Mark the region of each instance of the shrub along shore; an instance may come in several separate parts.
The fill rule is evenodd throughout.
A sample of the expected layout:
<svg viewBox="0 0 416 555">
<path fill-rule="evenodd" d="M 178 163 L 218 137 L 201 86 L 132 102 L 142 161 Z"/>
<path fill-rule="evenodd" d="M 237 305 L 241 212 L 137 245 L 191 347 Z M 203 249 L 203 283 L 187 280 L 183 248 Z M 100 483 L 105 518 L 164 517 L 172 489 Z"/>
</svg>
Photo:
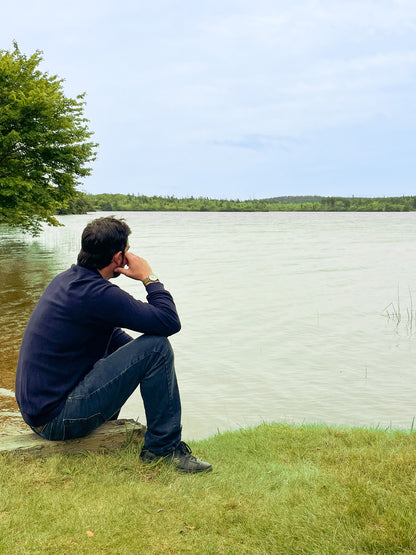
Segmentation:
<svg viewBox="0 0 416 555">
<path fill-rule="evenodd" d="M 71 456 L 55 455 L 47 459 L 16 460 L 9 454 L 0 456 L 0 553 L 15 554 L 27 553 L 128 554 L 144 553 L 327 554 L 370 553 L 391 554 L 416 552 L 416 434 L 412 432 L 371 429 L 348 429 L 309 425 L 264 424 L 259 427 L 224 433 L 200 442 L 190 442 L 195 454 L 213 463 L 212 473 L 192 476 L 179 474 L 163 461 L 148 467 L 139 461 L 139 447 L 131 445 L 116 453 L 105 455 L 84 454 Z"/>
</svg>

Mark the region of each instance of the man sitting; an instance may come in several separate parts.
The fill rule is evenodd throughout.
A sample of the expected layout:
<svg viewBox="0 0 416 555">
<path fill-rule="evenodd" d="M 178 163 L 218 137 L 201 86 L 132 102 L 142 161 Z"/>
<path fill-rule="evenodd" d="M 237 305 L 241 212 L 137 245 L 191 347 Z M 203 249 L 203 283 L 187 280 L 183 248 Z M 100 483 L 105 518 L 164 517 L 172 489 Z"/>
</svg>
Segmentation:
<svg viewBox="0 0 416 555">
<path fill-rule="evenodd" d="M 87 225 L 82 234 L 82 247 L 76 264 L 54 278 L 41 296 L 26 327 L 21 346 L 16 376 L 16 397 L 24 420 L 39 435 L 49 440 L 63 440 L 85 436 L 106 421 L 116 419 L 122 406 L 139 385 L 145 408 L 147 423 L 144 445 L 140 456 L 144 462 L 165 456 L 183 472 L 199 472 L 212 469 L 211 465 L 194 457 L 190 449 L 181 439 L 181 407 L 172 349 L 167 337 L 179 331 L 181 326 L 172 296 L 154 274 L 148 262 L 129 251 L 128 237 L 131 230 L 124 221 L 112 217 L 98 218 Z M 147 302 L 138 301 L 109 280 L 122 274 L 132 279 L 142 281 L 147 290 Z M 126 328 L 144 334 L 134 340 L 120 328 Z"/>
</svg>

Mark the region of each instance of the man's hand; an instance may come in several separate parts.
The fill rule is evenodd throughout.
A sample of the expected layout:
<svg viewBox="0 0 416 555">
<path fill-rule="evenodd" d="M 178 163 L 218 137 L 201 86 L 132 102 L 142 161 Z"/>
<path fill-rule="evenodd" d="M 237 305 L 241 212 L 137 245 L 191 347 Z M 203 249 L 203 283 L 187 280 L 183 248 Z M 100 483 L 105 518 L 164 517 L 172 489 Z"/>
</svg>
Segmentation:
<svg viewBox="0 0 416 555">
<path fill-rule="evenodd" d="M 128 277 L 133 279 L 142 281 L 151 274 L 153 273 L 151 268 L 148 262 L 144 259 L 130 252 L 126 251 L 124 257 L 124 261 L 128 268 L 120 267 L 116 268 L 115 271 Z"/>
</svg>

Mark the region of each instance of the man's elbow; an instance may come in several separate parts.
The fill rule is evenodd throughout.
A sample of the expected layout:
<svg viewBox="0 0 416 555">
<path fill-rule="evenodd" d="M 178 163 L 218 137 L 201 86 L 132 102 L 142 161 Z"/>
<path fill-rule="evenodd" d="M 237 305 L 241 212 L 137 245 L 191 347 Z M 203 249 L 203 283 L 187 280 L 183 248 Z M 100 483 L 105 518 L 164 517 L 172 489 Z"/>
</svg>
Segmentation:
<svg viewBox="0 0 416 555">
<path fill-rule="evenodd" d="M 181 330 L 181 323 L 179 317 L 173 316 L 168 317 L 170 318 L 165 318 L 162 323 L 160 321 L 153 333 L 167 337 L 171 336 L 177 333 Z"/>
<path fill-rule="evenodd" d="M 181 330 L 181 323 L 179 319 L 173 320 L 170 326 L 170 331 L 169 335 L 173 335 L 177 333 Z"/>
</svg>

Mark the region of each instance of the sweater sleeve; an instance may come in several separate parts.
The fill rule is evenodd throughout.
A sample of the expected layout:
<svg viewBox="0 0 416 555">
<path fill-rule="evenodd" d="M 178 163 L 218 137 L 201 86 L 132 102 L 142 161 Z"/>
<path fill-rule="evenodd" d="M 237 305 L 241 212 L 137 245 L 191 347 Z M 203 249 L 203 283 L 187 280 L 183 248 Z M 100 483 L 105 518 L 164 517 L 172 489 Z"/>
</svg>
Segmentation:
<svg viewBox="0 0 416 555">
<path fill-rule="evenodd" d="M 134 339 L 125 332 L 119 328 L 115 328 L 112 334 L 108 344 L 107 351 L 108 354 L 111 354 L 124 345 L 128 343 Z"/>
<path fill-rule="evenodd" d="M 171 294 L 165 290 L 162 283 L 158 282 L 147 285 L 147 302 L 138 300 L 117 286 L 112 284 L 104 290 L 95 304 L 94 311 L 95 317 L 115 327 L 124 328 L 147 334 L 158 335 L 167 337 L 176 333 L 181 329 L 181 323 Z"/>
</svg>

